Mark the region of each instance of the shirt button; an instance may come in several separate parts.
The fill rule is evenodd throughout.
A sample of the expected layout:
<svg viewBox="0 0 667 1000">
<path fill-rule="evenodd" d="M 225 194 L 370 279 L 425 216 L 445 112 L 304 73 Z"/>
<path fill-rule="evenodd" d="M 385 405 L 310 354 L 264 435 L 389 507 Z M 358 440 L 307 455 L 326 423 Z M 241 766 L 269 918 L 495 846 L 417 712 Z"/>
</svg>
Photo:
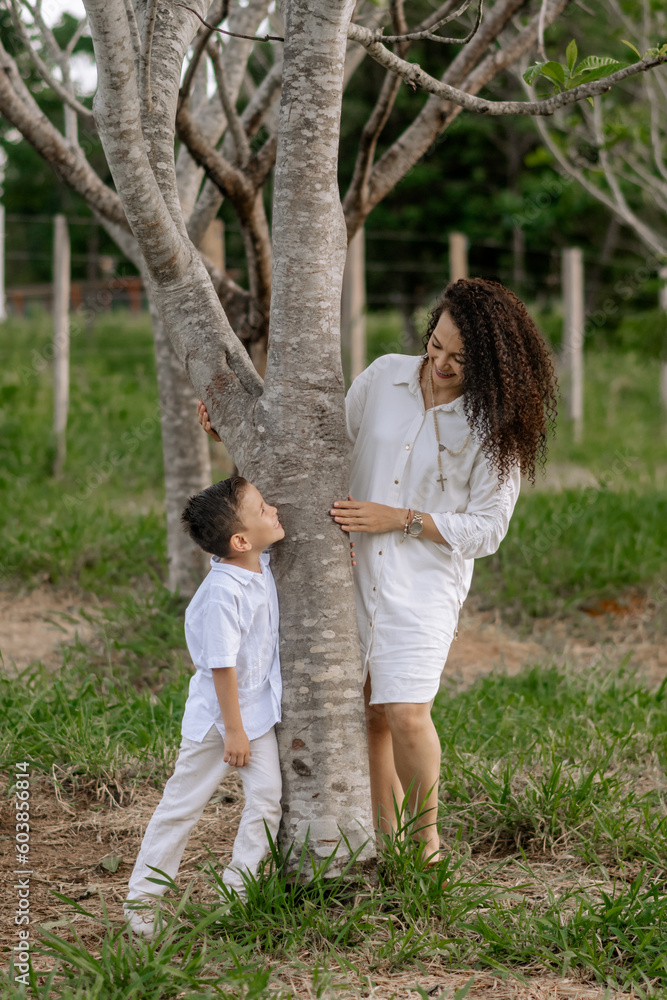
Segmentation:
<svg viewBox="0 0 667 1000">
<path fill-rule="evenodd" d="M 377 553 L 381 556 L 383 554 L 381 549 L 380 551 L 379 549 L 379 553 Z"/>
<path fill-rule="evenodd" d="M 375 592 L 377 588 L 374 586 L 373 589 L 374 593 Z"/>
<path fill-rule="evenodd" d="M 369 627 L 371 627 L 372 629 L 373 624 L 371 620 L 369 623 Z"/>
<path fill-rule="evenodd" d="M 406 444 L 405 447 L 406 450 L 409 450 L 410 446 L 409 444 Z"/>
<path fill-rule="evenodd" d="M 395 479 L 394 482 L 397 486 L 399 484 L 399 480 L 397 479 Z"/>
</svg>

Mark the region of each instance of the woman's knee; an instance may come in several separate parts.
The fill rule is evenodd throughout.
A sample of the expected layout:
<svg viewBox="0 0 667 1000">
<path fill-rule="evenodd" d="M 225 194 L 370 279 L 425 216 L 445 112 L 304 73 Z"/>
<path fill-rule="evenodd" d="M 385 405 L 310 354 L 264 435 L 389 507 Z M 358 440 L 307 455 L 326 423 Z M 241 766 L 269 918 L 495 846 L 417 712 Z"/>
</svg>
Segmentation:
<svg viewBox="0 0 667 1000">
<path fill-rule="evenodd" d="M 387 723 L 393 735 L 409 740 L 419 737 L 431 723 L 430 712 L 430 704 L 396 703 L 386 704 L 385 710 Z"/>
</svg>

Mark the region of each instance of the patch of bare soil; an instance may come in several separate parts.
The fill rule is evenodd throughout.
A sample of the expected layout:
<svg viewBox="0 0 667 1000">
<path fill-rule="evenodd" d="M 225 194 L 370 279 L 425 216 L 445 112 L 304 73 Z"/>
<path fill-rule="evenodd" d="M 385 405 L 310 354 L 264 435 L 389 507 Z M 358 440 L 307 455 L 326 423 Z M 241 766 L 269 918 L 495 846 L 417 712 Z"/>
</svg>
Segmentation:
<svg viewBox="0 0 667 1000">
<path fill-rule="evenodd" d="M 479 677 L 500 669 L 513 676 L 526 664 L 566 664 L 583 670 L 601 662 L 615 665 L 628 655 L 639 676 L 651 686 L 659 684 L 667 677 L 667 652 L 665 610 L 664 601 L 629 591 L 615 599 L 595 602 L 565 618 L 534 619 L 528 627 L 517 628 L 504 621 L 500 609 L 481 611 L 479 599 L 470 596 L 461 610 L 458 639 L 452 643 L 444 674 L 449 684 L 466 687 Z"/>
<path fill-rule="evenodd" d="M 43 586 L 32 591 L 20 594 L 0 590 L 0 658 L 6 671 L 20 671 L 38 659 L 48 668 L 57 668 L 61 663 L 61 646 L 74 642 L 78 635 L 83 641 L 90 639 L 94 632 L 94 627 L 81 614 L 92 606 L 89 600 L 85 605 L 76 592 Z M 92 608 L 100 607 L 95 603 Z"/>
<path fill-rule="evenodd" d="M 150 780 L 129 791 L 125 804 L 119 807 L 101 788 L 98 794 L 60 789 L 58 796 L 46 778 L 31 782 L 30 809 L 30 843 L 29 866 L 16 864 L 13 802 L 2 796 L 0 819 L 3 891 L 0 895 L 0 941 L 3 952 L 17 944 L 15 918 L 19 894 L 13 885 L 25 875 L 15 873 L 24 870 L 33 872 L 29 877 L 31 936 L 35 945 L 35 929 L 38 925 L 61 934 L 71 921 L 84 941 L 89 937 L 94 940 L 95 924 L 81 915 L 73 914 L 53 893 L 66 895 L 94 914 L 102 916 L 102 898 L 112 921 L 119 924 L 123 921 L 122 903 L 125 897 L 128 880 L 146 827 L 162 795 L 162 785 L 156 788 Z M 206 808 L 189 841 L 178 877 L 179 885 L 184 888 L 195 878 L 195 895 L 209 892 L 198 873 L 198 866 L 210 859 L 209 848 L 224 866 L 231 857 L 232 845 L 243 805 L 242 785 L 234 773 L 223 783 Z M 112 857 L 119 861 L 116 873 L 107 870 L 101 862 Z M 35 963 L 36 969 L 49 964 L 40 960 Z M 1 785 L 8 786 L 6 773 Z"/>
</svg>

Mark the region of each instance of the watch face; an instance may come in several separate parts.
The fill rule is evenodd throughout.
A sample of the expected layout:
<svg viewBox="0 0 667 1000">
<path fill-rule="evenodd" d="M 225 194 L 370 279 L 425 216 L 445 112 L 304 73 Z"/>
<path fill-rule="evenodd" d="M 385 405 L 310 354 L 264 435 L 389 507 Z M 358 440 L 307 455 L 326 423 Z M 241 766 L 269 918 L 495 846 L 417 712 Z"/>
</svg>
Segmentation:
<svg viewBox="0 0 667 1000">
<path fill-rule="evenodd" d="M 419 535 L 423 529 L 423 523 L 417 520 L 413 520 L 408 528 L 408 533 L 413 536 Z"/>
</svg>

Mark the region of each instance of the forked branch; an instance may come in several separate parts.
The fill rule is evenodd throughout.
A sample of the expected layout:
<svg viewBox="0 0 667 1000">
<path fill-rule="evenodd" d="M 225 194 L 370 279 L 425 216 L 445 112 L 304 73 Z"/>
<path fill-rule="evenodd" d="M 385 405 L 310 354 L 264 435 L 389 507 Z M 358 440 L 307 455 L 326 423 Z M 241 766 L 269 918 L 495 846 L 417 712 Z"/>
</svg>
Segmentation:
<svg viewBox="0 0 667 1000">
<path fill-rule="evenodd" d="M 408 62 L 391 52 L 379 41 L 378 34 L 355 24 L 350 24 L 347 37 L 362 44 L 372 58 L 385 68 L 397 74 L 413 89 L 421 89 L 473 113 L 495 116 L 513 115 L 536 116 L 552 115 L 558 109 L 588 97 L 592 97 L 608 92 L 616 83 L 660 65 L 667 63 L 667 54 L 643 59 L 601 80 L 583 84 L 545 99 L 529 102 L 507 101 L 491 101 L 479 98 L 432 77 L 416 64 Z"/>
</svg>

